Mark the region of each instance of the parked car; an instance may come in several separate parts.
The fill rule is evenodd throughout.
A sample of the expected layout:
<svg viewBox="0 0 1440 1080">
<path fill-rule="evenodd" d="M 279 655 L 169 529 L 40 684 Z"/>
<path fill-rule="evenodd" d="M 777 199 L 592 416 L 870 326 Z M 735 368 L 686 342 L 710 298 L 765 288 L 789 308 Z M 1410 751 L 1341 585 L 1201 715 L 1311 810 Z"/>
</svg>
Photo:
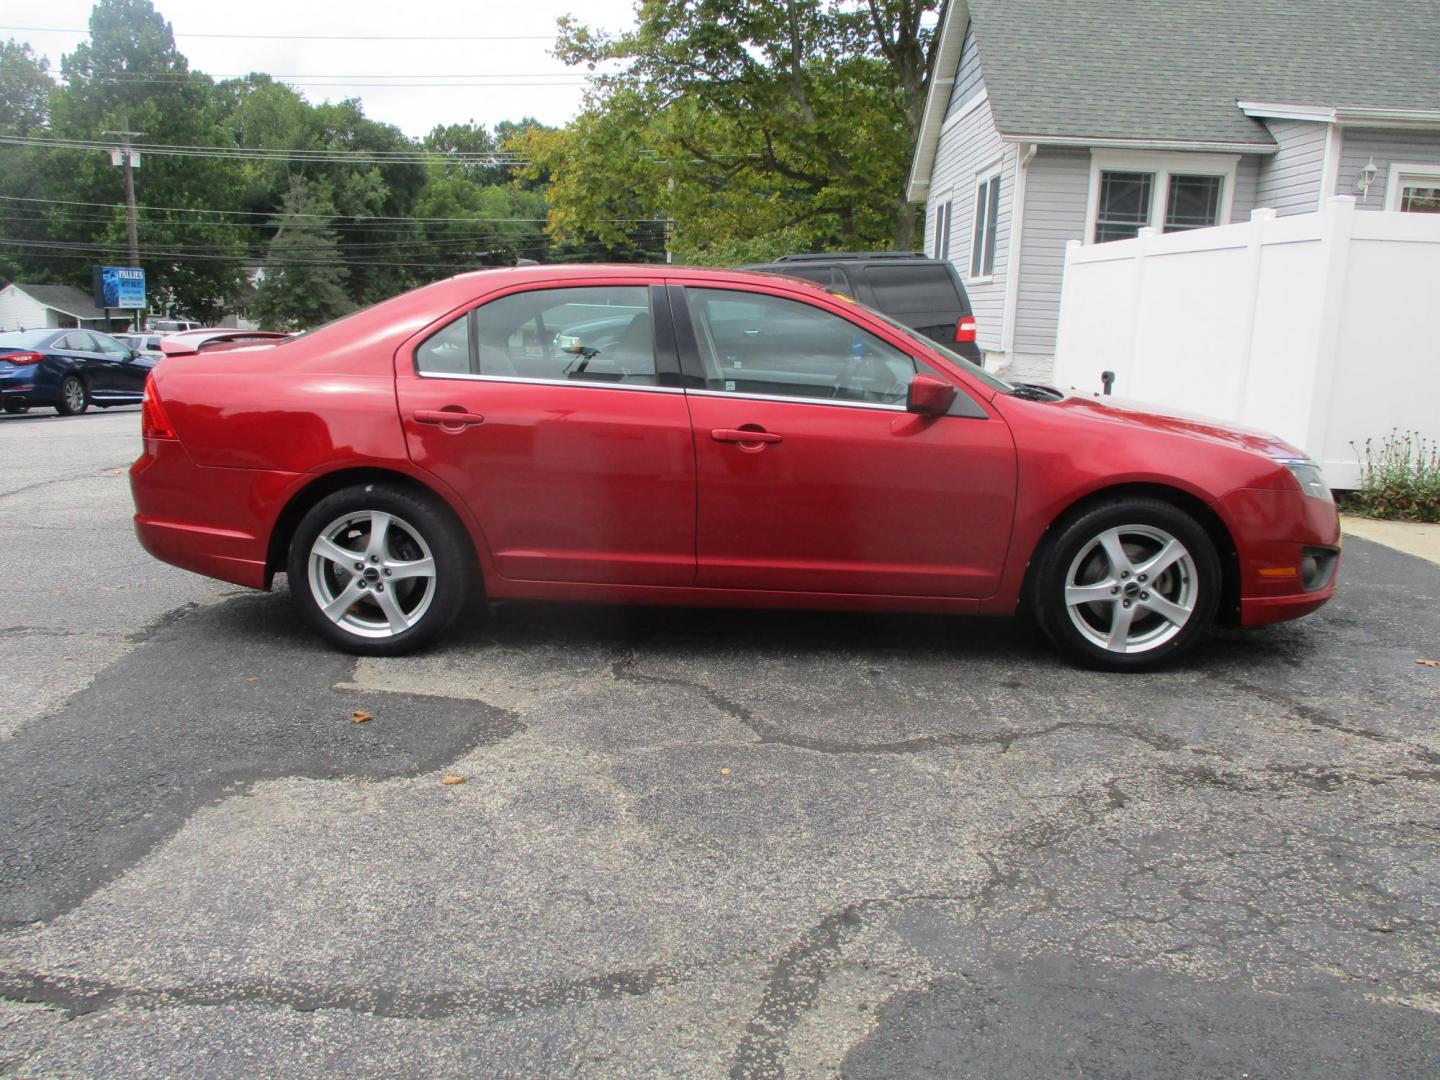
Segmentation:
<svg viewBox="0 0 1440 1080">
<path fill-rule="evenodd" d="M 980 365 L 982 357 L 977 341 L 977 322 L 961 278 L 949 260 L 940 260 L 915 252 L 870 252 L 790 255 L 745 269 L 798 277 L 844 293 L 889 316 Z"/>
<path fill-rule="evenodd" d="M 78 328 L 0 332 L 0 395 L 5 413 L 23 412 L 34 406 L 51 406 L 64 416 L 84 413 L 92 403 L 100 408 L 141 402 L 146 377 L 156 362 L 106 334 Z"/>
<path fill-rule="evenodd" d="M 154 333 L 127 333 L 112 335 L 121 343 L 149 358 L 157 361 L 163 358 L 164 354 L 160 347 L 161 336 Z"/>
<path fill-rule="evenodd" d="M 149 321 L 149 331 L 164 335 L 201 328 L 202 324 L 196 321 L 180 319 L 161 319 Z"/>
<path fill-rule="evenodd" d="M 199 352 L 205 352 L 263 344 L 271 344 L 289 337 L 286 333 L 230 328 L 202 328 L 166 335 L 160 339 L 160 347 L 164 355 L 192 355 Z"/>
<path fill-rule="evenodd" d="M 273 346 L 230 350 L 158 365 L 146 390 L 142 454 L 131 470 L 138 536 L 152 555 L 199 573 L 263 590 L 283 571 L 301 617 L 332 643 L 360 654 L 397 654 L 435 640 L 457 616 L 472 583 L 493 599 L 914 611 L 962 614 L 1033 613 L 1056 643 L 1084 662 L 1112 669 L 1145 669 L 1184 652 L 1217 620 L 1251 626 L 1302 616 L 1334 594 L 1341 539 L 1335 507 L 1317 466 L 1280 439 L 1216 422 L 1159 413 L 1116 401 L 1005 383 L 892 319 L 802 280 L 736 271 L 550 265 L 485 270 L 439 281 Z"/>
</svg>

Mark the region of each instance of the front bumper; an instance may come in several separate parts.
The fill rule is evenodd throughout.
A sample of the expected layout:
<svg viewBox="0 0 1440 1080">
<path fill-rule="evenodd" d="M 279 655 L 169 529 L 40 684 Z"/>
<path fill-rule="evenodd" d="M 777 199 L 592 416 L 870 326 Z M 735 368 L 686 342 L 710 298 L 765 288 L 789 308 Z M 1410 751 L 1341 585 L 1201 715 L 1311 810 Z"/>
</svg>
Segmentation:
<svg viewBox="0 0 1440 1080">
<path fill-rule="evenodd" d="M 1336 592 L 1340 568 L 1341 537 L 1338 513 L 1333 503 L 1305 495 L 1297 490 L 1239 489 L 1222 498 L 1218 509 L 1230 527 L 1239 560 L 1239 623 L 1243 626 L 1259 626 L 1302 617 L 1322 607 Z M 1321 572 L 1306 579 L 1306 555 L 1321 561 Z"/>
</svg>

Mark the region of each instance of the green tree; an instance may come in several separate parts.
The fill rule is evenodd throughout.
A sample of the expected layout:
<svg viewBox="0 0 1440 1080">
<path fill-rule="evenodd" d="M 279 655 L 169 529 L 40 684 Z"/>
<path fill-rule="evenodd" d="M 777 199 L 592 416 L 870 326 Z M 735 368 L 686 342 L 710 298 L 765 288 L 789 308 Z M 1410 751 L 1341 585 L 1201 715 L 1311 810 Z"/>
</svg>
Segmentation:
<svg viewBox="0 0 1440 1080">
<path fill-rule="evenodd" d="M 587 111 L 560 137 L 531 135 L 523 143 L 535 162 L 529 170 L 549 169 L 553 228 L 559 236 L 586 235 L 613 242 L 636 217 L 674 220 L 673 247 L 682 257 L 702 261 L 741 245 L 752 251 L 779 237 L 813 247 L 912 246 L 917 215 L 901 190 L 919 127 L 927 81 L 934 61 L 933 18 L 940 0 L 872 0 L 864 5 L 823 0 L 642 0 L 636 29 L 611 38 L 564 19 L 557 53 L 574 64 L 623 63 L 623 72 L 600 79 Z"/>
<path fill-rule="evenodd" d="M 20 278 L 44 281 L 52 276 L 47 272 L 35 273 L 35 253 L 45 250 L 32 245 L 48 242 L 50 232 L 49 213 L 38 200 L 44 197 L 42 150 L 13 145 L 0 148 L 0 194 L 10 198 L 0 199 L 0 287 Z M 0 44 L 0 134 L 24 136 L 42 134 L 55 85 L 48 73 L 48 63 L 43 57 L 37 58 L 29 46 L 10 41 Z"/>
<path fill-rule="evenodd" d="M 49 99 L 55 85 L 48 73 L 49 62 L 43 57 L 37 58 L 29 45 L 9 40 L 0 45 L 0 133 L 24 136 L 36 133 L 45 126 L 49 107 Z"/>
<path fill-rule="evenodd" d="M 188 62 L 175 46 L 172 29 L 149 0 L 99 0 L 90 17 L 90 38 L 61 60 L 66 85 L 52 96 L 51 127 L 56 136 L 88 140 L 105 139 L 104 131 L 122 128 L 145 132 L 142 142 L 212 148 L 234 146 L 221 124 L 220 101 L 210 78 L 189 70 Z M 201 157 L 144 155 L 136 177 L 137 201 L 143 206 L 165 208 L 139 212 L 141 263 L 147 271 L 151 295 L 163 305 L 199 318 L 216 318 L 230 308 L 243 283 L 245 229 L 222 218 L 192 212 L 235 206 L 243 189 L 243 175 L 237 162 Z M 101 246 L 96 262 L 126 259 L 122 174 L 103 151 L 46 150 L 47 188 L 59 198 L 115 206 L 114 211 L 68 215 L 62 239 Z M 76 284 L 89 285 L 89 260 L 70 260 L 66 273 Z"/>
<path fill-rule="evenodd" d="M 284 330 L 304 329 L 324 323 L 347 312 L 353 306 L 346 290 L 348 272 L 341 259 L 339 239 L 329 224 L 336 212 L 322 184 L 293 179 L 281 212 L 275 220 L 276 231 L 265 262 L 263 276 L 250 309 L 265 328 Z"/>
</svg>

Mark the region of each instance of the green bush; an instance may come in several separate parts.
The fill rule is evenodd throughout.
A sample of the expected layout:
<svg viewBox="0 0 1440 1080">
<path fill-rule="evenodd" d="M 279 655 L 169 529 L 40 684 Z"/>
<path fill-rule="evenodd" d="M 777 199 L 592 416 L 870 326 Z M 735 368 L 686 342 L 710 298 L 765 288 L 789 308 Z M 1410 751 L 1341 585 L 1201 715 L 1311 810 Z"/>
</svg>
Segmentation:
<svg viewBox="0 0 1440 1080">
<path fill-rule="evenodd" d="M 1362 449 L 1355 447 L 1362 468 L 1362 484 L 1358 490 L 1348 493 L 1342 500 L 1342 507 L 1352 513 L 1377 518 L 1431 523 L 1440 522 L 1440 445 L 1414 432 L 1401 432 L 1396 429 L 1382 439 L 1378 448 L 1368 438 Z"/>
</svg>

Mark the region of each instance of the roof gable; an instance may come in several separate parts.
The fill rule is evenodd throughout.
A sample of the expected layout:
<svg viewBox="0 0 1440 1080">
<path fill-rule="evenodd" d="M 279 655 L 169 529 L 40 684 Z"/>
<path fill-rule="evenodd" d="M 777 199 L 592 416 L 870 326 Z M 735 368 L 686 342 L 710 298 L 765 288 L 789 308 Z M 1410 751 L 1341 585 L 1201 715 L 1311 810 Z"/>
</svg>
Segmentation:
<svg viewBox="0 0 1440 1080">
<path fill-rule="evenodd" d="M 943 87 L 932 85 L 911 178 L 911 197 L 926 185 L 938 138 L 943 116 L 967 23 L 972 23 L 995 125 L 1002 135 L 1015 140 L 1092 142 L 1126 141 L 1262 152 L 1272 150 L 1275 143 L 1262 123 L 1241 111 L 1236 102 L 1278 102 L 1321 109 L 1440 110 L 1440 23 L 1432 3 L 1409 0 L 1201 0 L 1178 4 L 1171 0 L 967 0 L 953 0 L 941 25 L 942 45 L 953 41 L 952 55 L 938 57 L 936 74 L 946 76 Z"/>
<path fill-rule="evenodd" d="M 35 285 L 16 282 L 12 284 L 14 288 L 44 306 L 82 320 L 102 320 L 106 318 L 106 313 L 94 305 L 92 296 L 73 286 L 65 285 Z"/>
</svg>

